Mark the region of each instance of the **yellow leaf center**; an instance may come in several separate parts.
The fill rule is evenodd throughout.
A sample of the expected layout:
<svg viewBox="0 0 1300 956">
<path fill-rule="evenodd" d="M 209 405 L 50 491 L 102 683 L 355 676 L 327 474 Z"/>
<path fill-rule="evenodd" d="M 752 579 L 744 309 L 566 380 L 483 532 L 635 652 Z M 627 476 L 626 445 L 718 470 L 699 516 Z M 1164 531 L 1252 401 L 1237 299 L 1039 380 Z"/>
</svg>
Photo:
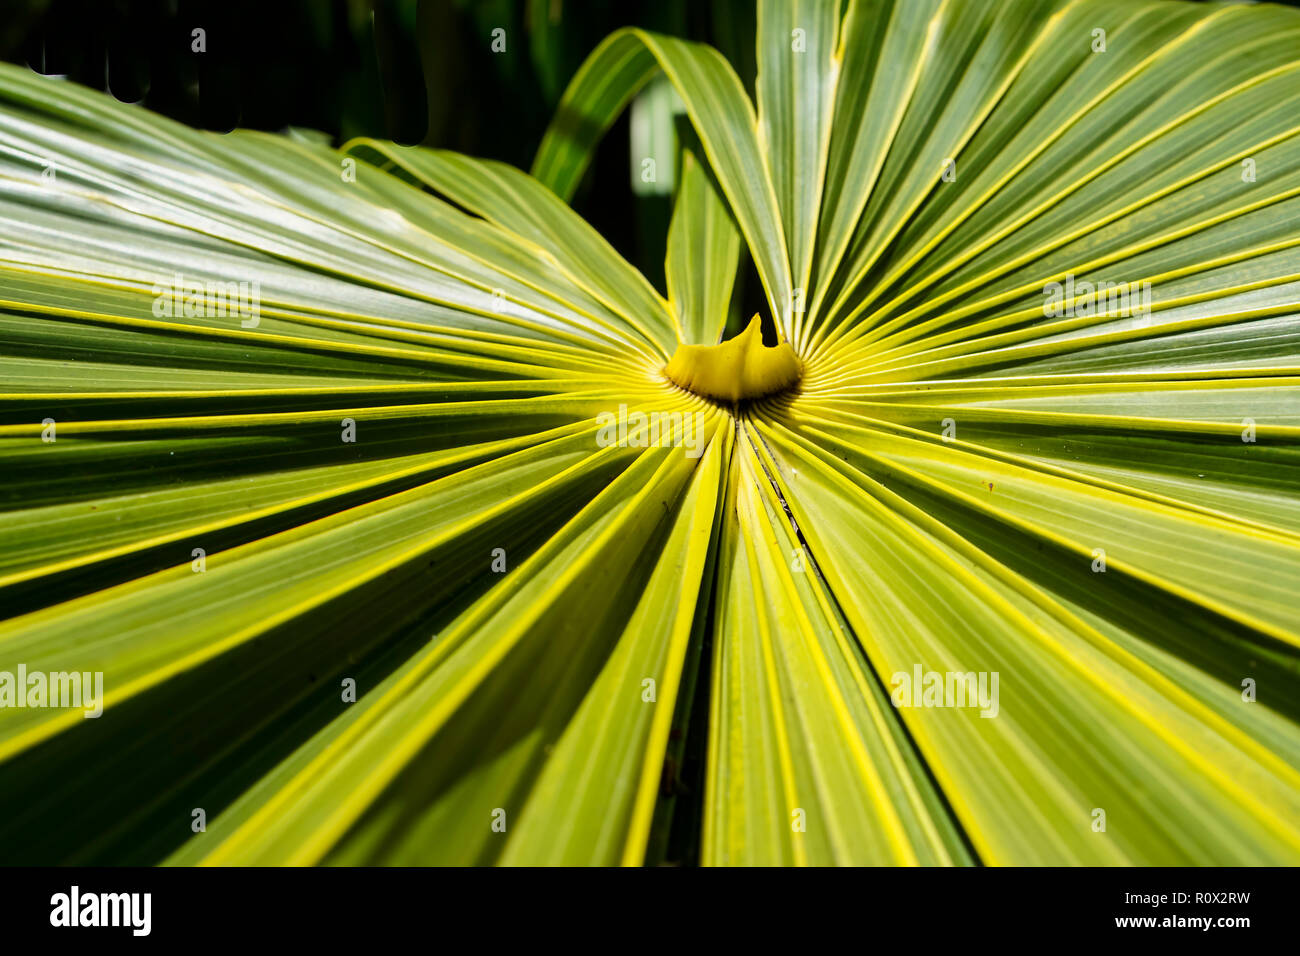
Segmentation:
<svg viewBox="0 0 1300 956">
<path fill-rule="evenodd" d="M 676 385 L 693 393 L 721 401 L 736 402 L 758 398 L 791 388 L 799 381 L 802 370 L 800 360 L 788 342 L 782 342 L 774 347 L 765 347 L 762 342 L 759 316 L 755 314 L 746 329 L 732 339 L 713 346 L 679 344 L 664 370 L 665 375 Z"/>
</svg>

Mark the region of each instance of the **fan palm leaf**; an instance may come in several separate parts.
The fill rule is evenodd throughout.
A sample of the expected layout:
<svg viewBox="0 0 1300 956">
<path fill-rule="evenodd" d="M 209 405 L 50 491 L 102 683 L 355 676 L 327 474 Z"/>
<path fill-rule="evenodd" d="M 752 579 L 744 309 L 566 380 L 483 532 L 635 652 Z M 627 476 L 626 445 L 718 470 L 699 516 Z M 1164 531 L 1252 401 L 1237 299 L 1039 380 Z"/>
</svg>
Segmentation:
<svg viewBox="0 0 1300 956">
<path fill-rule="evenodd" d="M 704 864 L 1256 864 L 1300 861 L 1300 469 L 1300 14 L 1291 9 L 1134 0 L 798 0 L 759 0 L 755 99 L 719 52 L 676 38 L 625 29 L 602 43 L 572 80 L 530 174 L 493 161 L 366 139 L 335 149 L 299 136 L 202 133 L 61 80 L 0 67 L 0 670 L 104 673 L 104 715 L 44 706 L 0 709 L 0 842 L 12 860 L 234 864 L 394 863 L 637 864 L 694 855 Z M 605 134 L 643 85 L 663 74 L 688 114 L 662 289 L 656 289 L 568 205 Z M 797 354 L 799 382 L 718 400 L 679 387 L 663 371 L 680 347 L 718 344 L 746 252 L 762 282 L 768 337 Z M 914 674 L 996 679 L 989 707 L 913 706 L 898 692 Z M 256 290 L 255 308 L 225 308 L 208 284 Z M 692 426 L 664 442 L 637 430 L 653 416 Z M 1103 282 L 1124 293 L 1122 310 L 1096 301 Z M 701 785 L 680 771 L 700 758 Z"/>
</svg>

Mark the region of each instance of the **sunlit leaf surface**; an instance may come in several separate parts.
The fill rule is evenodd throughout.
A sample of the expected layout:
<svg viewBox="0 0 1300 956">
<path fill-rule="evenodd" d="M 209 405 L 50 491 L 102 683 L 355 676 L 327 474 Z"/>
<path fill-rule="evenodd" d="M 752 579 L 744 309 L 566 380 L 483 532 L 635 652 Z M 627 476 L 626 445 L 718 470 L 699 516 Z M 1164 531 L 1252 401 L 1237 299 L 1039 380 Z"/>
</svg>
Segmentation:
<svg viewBox="0 0 1300 956">
<path fill-rule="evenodd" d="M 612 35 L 575 76 L 530 174 L 489 160 L 362 139 L 337 150 L 286 136 L 201 133 L 63 81 L 0 66 L 0 673 L 103 672 L 102 716 L 74 707 L 0 706 L 0 855 L 5 861 L 142 863 L 1295 864 L 1300 855 L 1300 12 L 1288 8 L 1122 0 L 800 0 L 758 3 L 756 99 L 714 49 L 636 30 Z M 645 82 L 664 74 L 694 127 L 683 153 L 660 290 L 567 205 L 604 135 Z M 719 342 L 746 256 L 763 284 L 769 339 L 793 345 L 803 373 L 797 387 L 757 400 L 719 403 L 675 387 L 662 372 L 678 345 Z"/>
</svg>

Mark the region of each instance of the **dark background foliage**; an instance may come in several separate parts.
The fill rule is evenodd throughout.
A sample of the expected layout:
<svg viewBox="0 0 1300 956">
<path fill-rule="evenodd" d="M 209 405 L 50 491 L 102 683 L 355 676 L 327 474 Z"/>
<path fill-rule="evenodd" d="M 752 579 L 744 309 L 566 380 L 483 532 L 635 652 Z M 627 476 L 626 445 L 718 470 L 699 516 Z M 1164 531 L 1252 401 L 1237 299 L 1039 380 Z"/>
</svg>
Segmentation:
<svg viewBox="0 0 1300 956">
<path fill-rule="evenodd" d="M 0 0 L 0 58 L 48 74 L 59 74 L 200 128 L 223 132 L 238 126 L 277 131 L 292 126 L 322 131 L 335 145 L 361 135 L 452 149 L 528 167 L 567 82 L 590 51 L 609 33 L 628 24 L 709 42 L 723 50 L 752 85 L 754 12 L 752 0 Z M 610 134 L 574 205 L 657 283 L 661 285 L 663 244 L 670 209 L 667 197 L 636 197 L 629 188 L 628 121 L 626 115 Z M 204 29 L 206 51 L 193 52 L 192 30 Z M 505 53 L 492 50 L 493 30 L 505 29 Z"/>
</svg>

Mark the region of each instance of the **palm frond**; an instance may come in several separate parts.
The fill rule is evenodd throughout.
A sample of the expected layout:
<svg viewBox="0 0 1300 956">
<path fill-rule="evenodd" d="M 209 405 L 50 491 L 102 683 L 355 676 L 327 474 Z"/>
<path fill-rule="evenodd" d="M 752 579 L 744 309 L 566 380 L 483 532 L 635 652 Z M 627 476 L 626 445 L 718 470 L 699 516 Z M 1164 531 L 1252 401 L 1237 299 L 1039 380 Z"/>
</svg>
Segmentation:
<svg viewBox="0 0 1300 956">
<path fill-rule="evenodd" d="M 1300 861 L 1300 229 L 1300 13 L 1292 9 L 1140 0 L 758 2 L 755 99 L 714 49 L 635 29 L 611 35 L 575 75 L 529 174 L 489 160 L 365 139 L 340 148 L 260 133 L 205 134 L 66 82 L 0 66 L 0 671 L 104 673 L 103 716 L 71 708 L 0 706 L 0 844 L 13 862 L 640 864 L 665 860 L 672 823 L 694 829 L 703 864 L 1274 864 Z M 689 116 L 660 291 L 568 205 L 604 136 L 643 85 L 664 74 Z M 721 402 L 677 387 L 663 373 L 678 345 L 716 346 L 731 310 L 743 247 L 761 279 L 770 321 L 799 356 L 797 388 Z M 915 706 L 900 689 L 928 673 L 994 680 L 984 706 Z M 680 773 L 690 750 L 704 763 L 697 783 Z"/>
</svg>

